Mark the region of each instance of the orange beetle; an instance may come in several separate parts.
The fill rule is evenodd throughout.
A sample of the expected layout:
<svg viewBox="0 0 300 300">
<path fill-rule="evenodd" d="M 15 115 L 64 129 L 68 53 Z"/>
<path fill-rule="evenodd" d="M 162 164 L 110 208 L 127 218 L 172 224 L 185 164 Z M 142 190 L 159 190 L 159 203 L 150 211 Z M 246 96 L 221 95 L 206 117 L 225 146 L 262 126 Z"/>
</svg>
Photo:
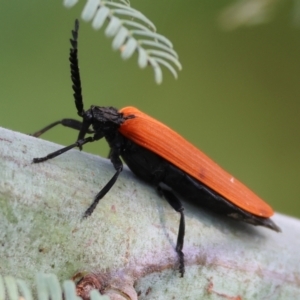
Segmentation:
<svg viewBox="0 0 300 300">
<path fill-rule="evenodd" d="M 76 143 L 40 158 L 34 158 L 33 162 L 38 163 L 51 159 L 75 147 L 81 148 L 84 144 L 105 138 L 110 146 L 110 159 L 117 172 L 96 196 L 93 202 L 84 214 L 84 218 L 91 215 L 98 203 L 115 183 L 123 168 L 121 156 L 128 166 L 136 175 L 157 188 L 159 192 L 180 215 L 180 221 L 176 248 L 179 258 L 179 269 L 182 277 L 184 273 L 184 258 L 183 249 L 185 230 L 184 208 L 175 193 L 177 193 L 186 199 L 212 210 L 223 214 L 235 219 L 255 225 L 263 226 L 279 232 L 280 228 L 269 218 L 274 214 L 272 208 L 244 185 L 224 170 L 203 153 L 170 128 L 133 107 L 126 107 L 120 110 L 110 107 L 91 106 L 88 110 L 84 111 L 77 54 L 77 40 L 79 25 L 77 20 L 71 41 L 72 47 L 70 51 L 71 73 L 75 102 L 78 114 L 82 118 L 82 122 L 72 119 L 65 119 L 55 122 L 32 135 L 37 137 L 51 128 L 59 124 L 78 130 L 79 134 Z M 86 138 L 86 134 L 94 134 Z"/>
</svg>

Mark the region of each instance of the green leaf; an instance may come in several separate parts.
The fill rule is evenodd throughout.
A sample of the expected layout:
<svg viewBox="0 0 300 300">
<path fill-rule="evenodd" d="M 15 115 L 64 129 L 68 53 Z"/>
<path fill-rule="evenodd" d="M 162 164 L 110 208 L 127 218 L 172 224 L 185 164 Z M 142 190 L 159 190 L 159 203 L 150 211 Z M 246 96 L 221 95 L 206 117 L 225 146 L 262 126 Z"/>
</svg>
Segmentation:
<svg viewBox="0 0 300 300">
<path fill-rule="evenodd" d="M 83 20 L 88 22 L 92 20 L 92 27 L 97 30 L 101 28 L 106 24 L 105 35 L 113 38 L 112 45 L 112 50 L 120 50 L 122 59 L 129 59 L 136 51 L 138 54 L 138 64 L 140 68 L 144 68 L 149 65 L 154 69 L 155 82 L 162 83 L 162 71 L 160 65 L 165 66 L 177 79 L 177 73 L 176 68 L 181 71 L 181 65 L 178 58 L 178 54 L 173 50 L 173 46 L 170 40 L 160 34 L 156 33 L 156 28 L 152 21 L 151 21 L 139 11 L 130 7 L 130 2 L 127 0 L 112 1 L 94 0 L 87 0 L 81 15 Z M 76 4 L 77 0 L 64 0 L 64 6 L 70 7 Z"/>
</svg>

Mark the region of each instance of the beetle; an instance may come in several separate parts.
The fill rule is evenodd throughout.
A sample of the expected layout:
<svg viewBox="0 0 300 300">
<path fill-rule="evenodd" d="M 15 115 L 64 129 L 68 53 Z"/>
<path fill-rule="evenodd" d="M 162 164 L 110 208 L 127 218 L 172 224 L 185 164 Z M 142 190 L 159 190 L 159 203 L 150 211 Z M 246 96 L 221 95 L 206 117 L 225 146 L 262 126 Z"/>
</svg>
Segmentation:
<svg viewBox="0 0 300 300">
<path fill-rule="evenodd" d="M 113 107 L 91 106 L 89 110 L 84 110 L 78 61 L 78 39 L 79 23 L 77 19 L 72 33 L 70 55 L 70 63 L 73 94 L 78 115 L 82 118 L 82 122 L 74 119 L 65 119 L 55 122 L 31 135 L 38 137 L 43 133 L 59 124 L 79 131 L 77 141 L 71 145 L 49 154 L 47 156 L 33 159 L 33 163 L 39 163 L 51 159 L 64 153 L 73 148 L 77 147 L 81 150 L 83 145 L 105 138 L 110 148 L 109 158 L 116 171 L 114 175 L 95 197 L 93 202 L 85 212 L 83 216 L 85 218 L 91 215 L 98 203 L 112 187 L 115 183 L 123 168 L 122 158 L 134 174 L 157 188 L 159 194 L 165 198 L 174 210 L 180 214 L 180 219 L 176 247 L 179 259 L 179 270 L 182 277 L 185 271 L 183 250 L 185 230 L 185 219 L 183 206 L 177 194 L 188 200 L 201 206 L 235 219 L 254 225 L 263 226 L 278 232 L 281 230 L 270 218 L 273 214 L 272 208 L 244 185 L 224 170 L 202 152 L 169 127 L 133 107 L 126 107 L 119 110 Z M 93 135 L 85 137 L 88 133 Z"/>
</svg>

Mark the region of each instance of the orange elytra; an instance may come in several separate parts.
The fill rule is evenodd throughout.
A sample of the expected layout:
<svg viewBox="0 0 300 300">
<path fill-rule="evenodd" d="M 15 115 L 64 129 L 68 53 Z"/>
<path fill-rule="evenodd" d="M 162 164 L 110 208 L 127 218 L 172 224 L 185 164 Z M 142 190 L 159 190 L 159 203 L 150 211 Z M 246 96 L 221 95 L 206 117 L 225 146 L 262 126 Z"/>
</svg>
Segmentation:
<svg viewBox="0 0 300 300">
<path fill-rule="evenodd" d="M 268 218 L 273 215 L 273 211 L 271 207 L 247 187 L 227 172 L 201 151 L 186 140 L 180 135 L 162 123 L 133 107 L 126 107 L 118 111 L 126 116 L 133 115 L 136 117 L 129 120 L 120 126 L 119 130 L 126 138 L 151 151 L 162 157 L 174 165 L 222 196 L 233 204 L 250 213 L 257 216 Z"/>
</svg>

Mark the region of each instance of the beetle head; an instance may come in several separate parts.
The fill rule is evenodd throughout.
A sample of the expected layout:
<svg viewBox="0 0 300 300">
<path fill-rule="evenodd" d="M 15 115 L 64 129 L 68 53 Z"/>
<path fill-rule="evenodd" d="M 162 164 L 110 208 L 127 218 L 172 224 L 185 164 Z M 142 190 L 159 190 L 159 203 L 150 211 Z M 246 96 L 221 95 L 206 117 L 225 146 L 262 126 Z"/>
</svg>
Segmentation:
<svg viewBox="0 0 300 300">
<path fill-rule="evenodd" d="M 86 110 L 82 115 L 83 120 L 82 124 L 82 128 L 79 134 L 78 139 L 82 139 L 88 131 L 89 127 L 92 126 L 94 133 L 94 137 L 96 140 L 109 136 L 114 135 L 115 133 L 121 125 L 129 117 L 124 117 L 122 113 L 118 112 L 117 108 L 111 107 L 91 106 L 90 109 Z"/>
</svg>

